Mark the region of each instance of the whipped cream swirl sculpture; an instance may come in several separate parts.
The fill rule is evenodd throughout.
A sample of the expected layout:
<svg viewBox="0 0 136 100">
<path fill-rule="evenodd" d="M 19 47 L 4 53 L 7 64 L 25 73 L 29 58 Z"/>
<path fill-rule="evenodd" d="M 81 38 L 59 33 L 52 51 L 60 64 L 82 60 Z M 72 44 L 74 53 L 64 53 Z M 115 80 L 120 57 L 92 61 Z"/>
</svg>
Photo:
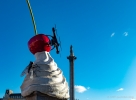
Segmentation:
<svg viewBox="0 0 136 100">
<path fill-rule="evenodd" d="M 54 60 L 49 53 L 50 49 L 51 51 L 51 47 L 49 44 L 49 40 L 48 36 L 47 36 L 43 34 L 39 34 L 33 37 L 29 40 L 28 45 L 30 50 L 34 55 L 36 59 L 34 62 L 30 62 L 30 63 L 24 70 L 21 75 L 23 76 L 26 75 L 26 76 L 21 86 L 21 93 L 24 97 L 28 96 L 35 91 L 37 91 L 47 95 L 61 99 L 68 99 L 69 97 L 69 92 L 68 83 L 66 82 L 66 78 L 64 77 L 62 72 L 61 69 L 59 69 L 57 65 L 54 61 Z"/>
</svg>

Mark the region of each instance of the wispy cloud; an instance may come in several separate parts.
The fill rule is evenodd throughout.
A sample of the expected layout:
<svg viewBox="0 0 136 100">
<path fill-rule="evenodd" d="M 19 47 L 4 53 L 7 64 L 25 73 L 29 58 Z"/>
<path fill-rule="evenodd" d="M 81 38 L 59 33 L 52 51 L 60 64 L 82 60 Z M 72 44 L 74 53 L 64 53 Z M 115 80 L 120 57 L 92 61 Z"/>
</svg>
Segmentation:
<svg viewBox="0 0 136 100">
<path fill-rule="evenodd" d="M 90 89 L 90 87 L 87 87 L 87 89 Z"/>
<path fill-rule="evenodd" d="M 112 37 L 116 34 L 114 33 L 112 33 L 111 36 Z"/>
<path fill-rule="evenodd" d="M 124 36 L 128 36 L 128 32 L 124 32 L 123 34 Z"/>
<path fill-rule="evenodd" d="M 135 100 L 133 97 L 131 100 Z"/>
<path fill-rule="evenodd" d="M 123 91 L 124 89 L 125 88 L 120 88 L 116 91 Z"/>
<path fill-rule="evenodd" d="M 86 91 L 88 91 L 86 90 L 88 89 L 83 86 L 79 85 L 75 85 L 75 87 L 74 87 L 76 92 L 82 93 Z"/>
</svg>

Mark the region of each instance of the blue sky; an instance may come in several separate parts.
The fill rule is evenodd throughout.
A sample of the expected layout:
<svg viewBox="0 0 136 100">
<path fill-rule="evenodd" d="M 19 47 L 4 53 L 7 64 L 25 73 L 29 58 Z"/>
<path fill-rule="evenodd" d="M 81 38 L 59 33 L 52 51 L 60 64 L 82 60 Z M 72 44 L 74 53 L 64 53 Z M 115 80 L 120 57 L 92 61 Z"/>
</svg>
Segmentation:
<svg viewBox="0 0 136 100">
<path fill-rule="evenodd" d="M 34 15 L 37 27 L 38 33 L 52 34 L 51 28 L 56 24 L 57 26 L 58 34 L 61 38 L 62 48 L 61 57 L 55 53 L 55 50 L 50 52 L 55 61 L 62 70 L 68 82 L 69 82 L 69 63 L 66 57 L 69 55 L 69 48 L 71 44 L 73 45 L 74 53 L 77 58 L 75 62 L 75 98 L 82 100 L 136 100 L 136 81 L 135 77 L 136 65 L 136 8 L 136 0 L 49 0 L 30 0 Z M 34 61 L 35 59 L 28 49 L 27 43 L 32 36 L 34 36 L 34 32 L 32 23 L 29 11 L 25 0 L 0 0 L 0 53 L 0 66 L 1 70 L 0 75 L 0 97 L 3 97 L 6 89 L 12 89 L 15 93 L 20 92 L 20 86 L 24 78 L 19 76 L 23 70 L 29 63 L 29 61 Z"/>
</svg>

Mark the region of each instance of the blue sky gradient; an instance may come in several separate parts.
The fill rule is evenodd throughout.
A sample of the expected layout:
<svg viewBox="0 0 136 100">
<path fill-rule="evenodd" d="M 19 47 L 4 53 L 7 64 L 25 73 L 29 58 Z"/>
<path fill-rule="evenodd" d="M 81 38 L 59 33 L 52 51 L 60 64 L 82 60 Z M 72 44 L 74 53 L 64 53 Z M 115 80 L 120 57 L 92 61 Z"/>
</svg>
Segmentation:
<svg viewBox="0 0 136 100">
<path fill-rule="evenodd" d="M 135 0 L 70 0 L 30 0 L 31 5 L 35 19 L 37 27 L 38 33 L 52 34 L 51 28 L 56 24 L 58 32 L 57 32 L 60 37 L 62 45 L 62 49 L 61 56 L 56 54 L 54 50 L 50 52 L 55 61 L 62 70 L 68 82 L 69 82 L 69 62 L 66 57 L 69 56 L 69 49 L 71 44 L 73 45 L 74 53 L 77 58 L 75 62 L 75 85 L 82 86 L 87 90 L 79 94 L 79 90 L 75 92 L 77 98 L 81 100 L 132 100 L 131 96 L 136 99 L 136 81 L 135 77 L 136 65 L 136 2 Z M 25 0 L 0 0 L 0 53 L 0 66 L 1 70 L 0 75 L 0 97 L 3 97 L 6 89 L 12 89 L 15 93 L 20 92 L 20 87 L 22 83 L 24 78 L 19 76 L 23 70 L 29 63 L 29 61 L 34 61 L 35 59 L 28 49 L 27 43 L 32 36 L 34 36 L 34 31 L 29 11 Z M 116 91 L 121 88 L 124 89 L 120 91 Z M 88 89 L 86 88 L 91 87 Z"/>
</svg>

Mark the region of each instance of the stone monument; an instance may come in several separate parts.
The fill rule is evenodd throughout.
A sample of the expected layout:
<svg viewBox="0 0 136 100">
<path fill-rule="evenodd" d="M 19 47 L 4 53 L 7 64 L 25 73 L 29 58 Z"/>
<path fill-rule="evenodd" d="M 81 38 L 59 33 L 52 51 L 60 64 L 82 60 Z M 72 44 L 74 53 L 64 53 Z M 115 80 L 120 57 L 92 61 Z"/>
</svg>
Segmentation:
<svg viewBox="0 0 136 100">
<path fill-rule="evenodd" d="M 70 47 L 70 55 L 66 58 L 69 60 L 70 64 L 70 100 L 75 100 L 74 89 L 74 60 L 76 60 L 78 58 L 74 56 L 72 45 Z"/>
</svg>

